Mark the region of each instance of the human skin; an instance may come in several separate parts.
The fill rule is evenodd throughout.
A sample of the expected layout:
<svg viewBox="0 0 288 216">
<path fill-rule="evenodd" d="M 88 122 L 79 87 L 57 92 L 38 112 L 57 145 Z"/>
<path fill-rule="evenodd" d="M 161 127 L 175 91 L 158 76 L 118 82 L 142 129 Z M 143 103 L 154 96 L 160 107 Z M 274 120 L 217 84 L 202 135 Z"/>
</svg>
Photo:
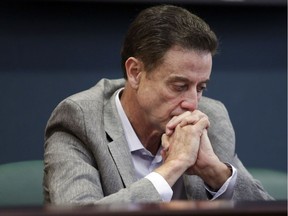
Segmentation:
<svg viewBox="0 0 288 216">
<path fill-rule="evenodd" d="M 161 63 L 151 71 L 146 71 L 143 62 L 139 59 L 132 57 L 128 58 L 126 62 L 127 81 L 123 92 L 120 99 L 123 107 L 136 133 L 144 147 L 155 155 L 160 146 L 164 148 L 163 154 L 164 163 L 154 171 L 164 177 L 171 187 L 183 173 L 199 175 L 211 188 L 218 190 L 231 174 L 231 172 L 224 163 L 222 163 L 214 153 L 209 139 L 207 135 L 207 130 L 210 124 L 208 117 L 197 109 L 199 101 L 210 77 L 212 66 L 212 56 L 209 52 L 190 50 L 184 49 L 178 46 L 174 46 L 165 54 Z"/>
</svg>

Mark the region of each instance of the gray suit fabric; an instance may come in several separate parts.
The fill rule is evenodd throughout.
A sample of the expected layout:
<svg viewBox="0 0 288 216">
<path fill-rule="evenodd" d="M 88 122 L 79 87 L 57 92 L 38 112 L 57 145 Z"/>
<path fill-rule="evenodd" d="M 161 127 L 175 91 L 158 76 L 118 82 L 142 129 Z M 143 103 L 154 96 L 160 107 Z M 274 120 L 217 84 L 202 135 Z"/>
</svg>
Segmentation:
<svg viewBox="0 0 288 216">
<path fill-rule="evenodd" d="M 92 88 L 67 98 L 56 107 L 48 121 L 45 133 L 45 149 L 44 158 L 45 164 L 43 185 L 45 197 L 45 202 L 58 205 L 75 204 L 83 205 L 87 204 L 125 202 L 161 202 L 161 198 L 151 182 L 144 178 L 138 181 L 135 177 L 135 170 L 133 166 L 130 152 L 116 108 L 115 101 L 115 91 L 124 86 L 124 79 L 114 80 L 102 79 Z M 223 104 L 218 101 L 203 97 L 200 102 L 199 109 L 208 115 L 211 123 L 208 134 L 215 152 L 221 161 L 230 163 L 239 171 L 233 196 L 233 200 L 262 200 L 271 198 L 263 189 L 260 183 L 248 173 L 235 153 L 235 135 L 227 112 Z M 203 182 L 198 176 L 183 175 L 186 195 L 190 200 L 208 200 L 207 194 Z"/>
</svg>

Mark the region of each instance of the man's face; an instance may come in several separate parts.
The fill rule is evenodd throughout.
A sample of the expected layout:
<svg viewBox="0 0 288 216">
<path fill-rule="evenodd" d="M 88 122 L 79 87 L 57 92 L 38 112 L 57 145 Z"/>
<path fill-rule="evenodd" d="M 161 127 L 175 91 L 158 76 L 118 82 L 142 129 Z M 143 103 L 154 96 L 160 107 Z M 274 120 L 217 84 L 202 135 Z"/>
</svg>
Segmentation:
<svg viewBox="0 0 288 216">
<path fill-rule="evenodd" d="M 211 73 L 212 63 L 212 57 L 210 52 L 198 52 L 191 50 L 185 50 L 175 46 L 166 53 L 164 57 L 163 63 L 148 73 L 144 71 L 141 76 L 141 80 L 137 92 L 137 100 L 143 112 L 141 112 L 152 127 L 160 131 L 165 130 L 165 127 L 168 122 L 173 116 L 177 116 L 186 111 L 193 111 L 198 108 L 198 103 L 202 95 L 203 90 L 205 89 Z"/>
</svg>

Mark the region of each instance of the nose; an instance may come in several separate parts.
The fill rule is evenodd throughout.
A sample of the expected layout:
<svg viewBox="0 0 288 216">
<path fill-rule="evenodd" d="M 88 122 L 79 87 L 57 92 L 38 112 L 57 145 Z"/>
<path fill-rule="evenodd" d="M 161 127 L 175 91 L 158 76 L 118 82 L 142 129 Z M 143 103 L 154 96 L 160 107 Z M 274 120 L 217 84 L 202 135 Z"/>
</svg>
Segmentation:
<svg viewBox="0 0 288 216">
<path fill-rule="evenodd" d="M 198 105 L 198 100 L 199 100 L 197 91 L 193 91 L 192 93 L 191 91 L 185 95 L 184 99 L 181 103 L 181 108 L 187 111 L 193 111 L 197 109 Z"/>
</svg>

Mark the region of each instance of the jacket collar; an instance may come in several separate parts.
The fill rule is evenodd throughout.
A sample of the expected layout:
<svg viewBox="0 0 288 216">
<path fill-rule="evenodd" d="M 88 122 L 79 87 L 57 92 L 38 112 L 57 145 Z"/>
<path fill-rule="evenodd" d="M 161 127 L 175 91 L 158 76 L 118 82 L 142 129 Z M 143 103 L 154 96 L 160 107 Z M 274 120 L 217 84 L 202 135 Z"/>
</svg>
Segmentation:
<svg viewBox="0 0 288 216">
<path fill-rule="evenodd" d="M 116 91 L 112 97 L 108 99 L 107 103 L 104 106 L 104 126 L 106 133 L 110 140 L 108 147 L 118 169 L 120 175 L 122 179 L 125 186 L 127 186 L 131 184 L 137 180 L 135 174 L 135 169 L 132 160 L 131 154 L 128 145 L 119 116 L 117 110 L 115 101 Z"/>
</svg>

